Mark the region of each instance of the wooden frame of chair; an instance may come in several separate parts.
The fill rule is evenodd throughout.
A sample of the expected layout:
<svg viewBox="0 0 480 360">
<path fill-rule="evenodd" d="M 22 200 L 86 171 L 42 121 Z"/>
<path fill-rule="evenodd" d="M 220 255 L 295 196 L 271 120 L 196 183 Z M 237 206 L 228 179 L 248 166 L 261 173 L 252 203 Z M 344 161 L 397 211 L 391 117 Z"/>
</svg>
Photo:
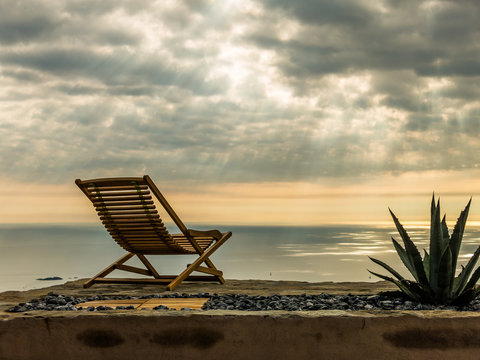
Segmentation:
<svg viewBox="0 0 480 360">
<path fill-rule="evenodd" d="M 214 281 L 224 284 L 223 272 L 218 270 L 210 259 L 211 255 L 231 237 L 231 232 L 222 233 L 218 230 L 211 230 L 205 231 L 188 229 L 184 224 L 148 175 L 141 178 L 108 178 L 85 180 L 76 179 L 75 183 L 94 205 L 102 222 L 114 240 L 128 252 L 123 256 L 83 284 L 86 289 L 96 283 L 126 284 L 130 283 L 157 284 L 166 284 L 167 290 L 173 290 L 183 281 Z M 199 256 L 179 275 L 160 275 L 146 257 L 145 254 L 160 255 L 181 255 L 190 254 Z M 159 216 L 152 199 L 150 190 L 182 233 L 180 234 L 169 234 Z M 154 278 L 105 278 L 115 269 L 153 277 Z M 145 269 L 123 264 L 134 256 L 138 257 Z M 206 274 L 201 276 L 190 275 L 195 271 Z"/>
</svg>

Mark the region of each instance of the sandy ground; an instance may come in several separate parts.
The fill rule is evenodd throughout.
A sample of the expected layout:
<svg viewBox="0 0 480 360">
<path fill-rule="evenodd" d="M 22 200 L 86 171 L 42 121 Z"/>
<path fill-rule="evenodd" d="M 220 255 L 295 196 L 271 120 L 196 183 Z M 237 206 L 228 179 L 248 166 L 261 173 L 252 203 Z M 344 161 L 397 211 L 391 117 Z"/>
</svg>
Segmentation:
<svg viewBox="0 0 480 360">
<path fill-rule="evenodd" d="M 294 281 L 241 280 L 227 280 L 225 285 L 210 283 L 183 283 L 173 292 L 193 294 L 203 292 L 213 294 L 225 294 L 232 293 L 254 295 L 271 295 L 276 294 L 287 295 L 328 293 L 337 295 L 342 294 L 376 294 L 382 291 L 397 290 L 395 286 L 385 281 L 375 282 L 328 282 L 314 283 Z M 162 286 L 154 285 L 141 285 L 135 284 L 117 285 L 97 284 L 85 290 L 81 285 L 88 279 L 82 279 L 59 285 L 25 291 L 9 291 L 0 293 L 0 313 L 14 305 L 41 297 L 51 292 L 79 297 L 86 297 L 98 295 L 120 295 L 139 296 L 153 294 L 169 294 Z"/>
</svg>

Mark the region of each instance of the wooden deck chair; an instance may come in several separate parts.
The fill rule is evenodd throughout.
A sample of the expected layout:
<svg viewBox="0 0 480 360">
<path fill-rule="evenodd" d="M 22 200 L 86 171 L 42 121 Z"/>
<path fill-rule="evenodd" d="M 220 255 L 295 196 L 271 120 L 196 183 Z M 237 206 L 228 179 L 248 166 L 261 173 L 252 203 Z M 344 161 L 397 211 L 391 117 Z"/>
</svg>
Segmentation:
<svg viewBox="0 0 480 360">
<path fill-rule="evenodd" d="M 84 288 L 89 287 L 96 283 L 132 283 L 167 284 L 167 290 L 173 290 L 183 281 L 217 281 L 224 284 L 223 273 L 216 268 L 209 258 L 232 234 L 231 232 L 222 233 L 217 230 L 202 231 L 187 229 L 180 219 L 148 175 L 137 178 L 109 178 L 86 180 L 77 179 L 75 182 L 93 204 L 102 222 L 114 240 L 128 253 L 103 270 L 85 283 Z M 179 276 L 170 275 L 160 276 L 144 255 L 183 255 L 190 254 L 198 256 Z M 180 230 L 182 234 L 170 234 L 164 225 L 155 207 L 151 193 L 154 195 Z M 152 278 L 105 278 L 116 269 L 154 277 Z M 123 264 L 133 256 L 137 256 L 144 265 L 146 269 Z M 193 271 L 201 272 L 208 275 L 191 275 Z"/>
</svg>

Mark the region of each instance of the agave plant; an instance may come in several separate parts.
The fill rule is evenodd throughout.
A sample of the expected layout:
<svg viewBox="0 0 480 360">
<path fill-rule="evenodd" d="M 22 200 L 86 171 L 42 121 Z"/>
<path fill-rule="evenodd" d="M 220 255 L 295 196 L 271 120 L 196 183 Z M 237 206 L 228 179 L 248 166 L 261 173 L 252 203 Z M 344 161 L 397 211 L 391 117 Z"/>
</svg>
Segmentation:
<svg viewBox="0 0 480 360">
<path fill-rule="evenodd" d="M 466 304 L 475 298 L 480 293 L 480 289 L 475 286 L 480 277 L 480 266 L 471 274 L 480 255 L 480 245 L 466 265 L 461 267 L 459 275 L 455 277 L 460 247 L 471 202 L 471 199 L 461 213 L 450 237 L 446 221 L 446 215 L 440 222 L 440 200 L 435 205 L 435 198 L 433 194 L 431 207 L 430 247 L 428 253 L 425 249 L 423 259 L 417 248 L 410 238 L 407 232 L 392 211 L 389 210 L 397 229 L 403 241 L 404 248 L 392 237 L 394 247 L 402 261 L 416 281 L 407 280 L 391 267 L 380 260 L 369 258 L 374 262 L 382 267 L 392 274 L 394 278 L 369 271 L 374 275 L 393 283 L 406 295 L 413 300 L 418 302 L 436 304 Z"/>
</svg>

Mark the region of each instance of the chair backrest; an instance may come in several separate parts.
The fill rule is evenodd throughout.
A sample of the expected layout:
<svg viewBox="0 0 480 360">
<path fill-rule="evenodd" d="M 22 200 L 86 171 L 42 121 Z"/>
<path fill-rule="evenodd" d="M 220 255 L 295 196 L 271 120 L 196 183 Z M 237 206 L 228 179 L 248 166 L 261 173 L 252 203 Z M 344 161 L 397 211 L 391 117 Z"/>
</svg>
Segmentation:
<svg viewBox="0 0 480 360">
<path fill-rule="evenodd" d="M 101 179 L 82 180 L 76 179 L 76 183 L 93 204 L 102 223 L 115 241 L 126 250 L 134 253 L 151 254 L 174 254 L 183 253 L 184 249 L 178 245 L 166 229 L 156 209 L 148 184 L 144 178 L 105 178 Z"/>
</svg>

